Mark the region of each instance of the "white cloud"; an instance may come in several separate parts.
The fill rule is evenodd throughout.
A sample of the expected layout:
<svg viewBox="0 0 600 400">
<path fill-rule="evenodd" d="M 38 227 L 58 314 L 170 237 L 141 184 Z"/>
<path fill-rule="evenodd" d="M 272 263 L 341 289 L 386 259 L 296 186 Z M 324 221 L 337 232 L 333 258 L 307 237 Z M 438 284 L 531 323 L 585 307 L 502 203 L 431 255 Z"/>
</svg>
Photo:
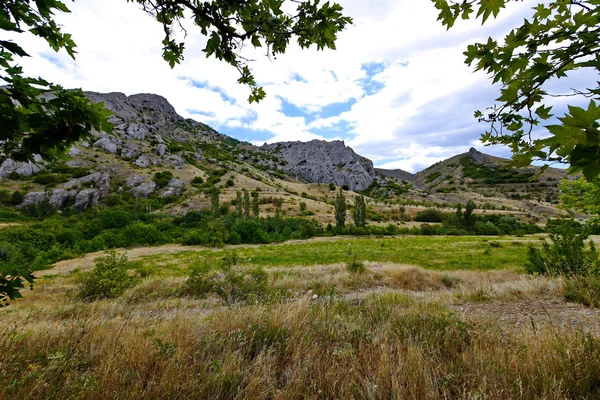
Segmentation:
<svg viewBox="0 0 600 400">
<path fill-rule="evenodd" d="M 79 0 L 71 4 L 72 14 L 58 16 L 66 31 L 73 34 L 79 53 L 75 62 L 63 53 L 54 54 L 43 41 L 29 38 L 22 43 L 34 57 L 21 61 L 28 74 L 41 76 L 68 87 L 78 87 L 95 91 L 119 91 L 128 94 L 148 92 L 165 96 L 182 116 L 198 119 L 225 132 L 247 130 L 245 137 L 268 133 L 270 141 L 339 138 L 380 165 L 403 168 L 411 171 L 462 151 L 476 143 L 480 131 L 472 119 L 472 111 L 493 101 L 494 93 L 487 78 L 464 64 L 463 52 L 467 44 L 506 31 L 528 12 L 531 3 L 510 3 L 508 10 L 482 28 L 477 21 L 461 22 L 448 32 L 438 21 L 432 2 L 408 0 L 340 0 L 347 14 L 354 17 L 355 23 L 339 36 L 337 51 L 302 50 L 295 44 L 275 60 L 264 57 L 264 49 L 245 49 L 246 55 L 257 60 L 252 65 L 258 82 L 264 85 L 269 96 L 259 104 L 248 104 L 249 89 L 236 83 L 238 75 L 233 67 L 204 56 L 203 49 L 206 39 L 188 22 L 185 60 L 173 70 L 161 58 L 162 27 L 135 5 L 121 0 Z M 352 108 L 332 114 L 322 114 L 331 104 L 351 103 Z M 381 67 L 374 76 L 369 76 L 365 65 L 376 62 Z M 290 114 L 284 102 L 302 111 L 304 115 Z M 378 90 L 369 90 L 365 82 L 376 83 Z"/>
</svg>

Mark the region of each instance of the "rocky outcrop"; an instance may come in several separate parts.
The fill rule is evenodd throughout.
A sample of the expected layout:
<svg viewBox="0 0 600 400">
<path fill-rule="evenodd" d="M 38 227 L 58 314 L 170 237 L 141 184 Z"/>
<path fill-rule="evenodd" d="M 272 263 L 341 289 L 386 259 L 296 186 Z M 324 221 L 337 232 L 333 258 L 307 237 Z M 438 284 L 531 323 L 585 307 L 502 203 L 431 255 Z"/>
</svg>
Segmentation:
<svg viewBox="0 0 600 400">
<path fill-rule="evenodd" d="M 105 137 L 100 139 L 95 142 L 94 141 L 93 147 L 96 148 L 103 150 L 109 153 L 116 154 L 118 150 L 118 148 L 117 144 L 113 143 L 109 138 Z"/>
<path fill-rule="evenodd" d="M 98 202 L 101 196 L 100 192 L 96 189 L 86 189 L 79 192 L 76 196 L 75 201 L 74 208 L 79 211 L 83 211 L 91 206 L 98 204 Z"/>
<path fill-rule="evenodd" d="M 414 181 L 415 177 L 415 175 L 406 171 L 399 169 L 392 169 L 394 170 L 387 169 L 375 168 L 375 170 L 378 174 L 391 177 L 401 181 L 405 181 L 409 182 Z"/>
<path fill-rule="evenodd" d="M 345 146 L 344 141 L 324 141 L 315 140 L 308 142 L 287 142 L 263 145 L 260 150 L 274 154 L 282 160 L 284 164 L 278 168 L 289 174 L 307 181 L 317 183 L 334 183 L 339 186 L 348 185 L 351 190 L 364 190 L 373 182 L 376 176 L 372 161 L 358 155 L 349 147 Z"/>
<path fill-rule="evenodd" d="M 63 185 L 63 189 L 76 189 L 82 187 L 86 187 L 91 186 L 98 189 L 101 193 L 107 193 L 110 189 L 110 175 L 103 173 L 98 172 L 80 178 L 74 179 L 68 182 Z"/>
<path fill-rule="evenodd" d="M 44 168 L 40 165 L 31 161 L 25 162 L 17 162 L 10 159 L 6 159 L 0 166 L 0 178 L 7 178 L 14 174 L 26 177 L 36 174 Z"/>
<path fill-rule="evenodd" d="M 179 197 L 182 191 L 185 187 L 185 183 L 181 180 L 176 178 L 172 178 L 169 182 L 167 186 L 167 188 L 161 195 L 161 197 L 168 197 L 172 196 Z"/>
<path fill-rule="evenodd" d="M 153 193 L 156 189 L 157 185 L 153 182 L 147 182 L 139 185 L 135 187 L 130 190 L 133 195 L 137 198 L 141 197 L 146 198 Z"/>
</svg>

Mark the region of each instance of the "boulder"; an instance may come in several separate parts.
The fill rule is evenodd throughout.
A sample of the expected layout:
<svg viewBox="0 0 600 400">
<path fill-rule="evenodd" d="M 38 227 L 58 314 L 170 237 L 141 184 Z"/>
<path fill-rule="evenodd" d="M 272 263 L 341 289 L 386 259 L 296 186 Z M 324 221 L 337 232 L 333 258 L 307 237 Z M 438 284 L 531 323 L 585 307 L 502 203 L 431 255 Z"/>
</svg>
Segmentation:
<svg viewBox="0 0 600 400">
<path fill-rule="evenodd" d="M 165 144 L 162 143 L 157 146 L 156 151 L 157 155 L 158 155 L 161 157 L 167 152 L 168 148 Z"/>
<path fill-rule="evenodd" d="M 47 197 L 46 193 L 44 192 L 30 192 L 25 195 L 21 204 L 17 205 L 17 208 L 20 208 L 25 207 L 31 205 L 36 205 L 42 203 Z"/>
<path fill-rule="evenodd" d="M 147 181 L 146 177 L 137 174 L 129 176 L 125 182 L 125 183 L 128 187 L 132 188 L 138 186 L 143 183 Z"/>
<path fill-rule="evenodd" d="M 43 167 L 34 163 L 30 161 L 26 162 L 16 162 L 10 159 L 6 159 L 0 166 L 0 178 L 8 178 L 11 174 L 15 173 L 21 176 L 29 176 L 37 174 Z"/>
<path fill-rule="evenodd" d="M 115 154 L 117 153 L 118 148 L 117 144 L 113 143 L 109 138 L 105 137 L 94 142 L 93 146 L 94 148 L 98 148 L 110 153 Z"/>
<path fill-rule="evenodd" d="M 86 189 L 79 192 L 76 196 L 75 201 L 74 208 L 79 211 L 83 211 L 89 207 L 97 204 L 100 198 L 100 192 L 95 189 Z"/>
<path fill-rule="evenodd" d="M 142 168 L 148 168 L 150 165 L 151 164 L 149 158 L 143 155 L 142 154 L 133 164 L 136 166 Z"/>
<path fill-rule="evenodd" d="M 130 138 L 138 140 L 145 140 L 146 136 L 148 133 L 148 131 L 146 127 L 140 125 L 133 123 L 135 124 L 130 124 L 127 128 L 126 133 Z"/>
<path fill-rule="evenodd" d="M 121 158 L 128 160 L 136 159 L 141 154 L 141 150 L 138 148 L 140 147 L 133 144 L 129 143 L 122 148 L 121 153 Z"/>
<path fill-rule="evenodd" d="M 175 155 L 171 155 L 169 159 L 170 162 L 173 167 L 181 167 L 186 165 L 186 163 L 184 159 L 179 156 Z"/>
<path fill-rule="evenodd" d="M 139 185 L 131 189 L 130 192 L 137 198 L 141 197 L 146 198 L 156 190 L 156 184 L 153 182 L 147 182 Z"/>
<path fill-rule="evenodd" d="M 57 209 L 60 210 L 64 208 L 70 196 L 68 191 L 61 189 L 56 189 L 58 190 L 54 190 L 49 200 L 52 205 Z"/>
<path fill-rule="evenodd" d="M 103 193 L 107 193 L 110 189 L 110 175 L 103 173 L 93 173 L 89 175 L 69 181 L 63 185 L 63 189 L 68 190 L 77 188 L 83 185 L 92 185 Z"/>
<path fill-rule="evenodd" d="M 69 156 L 74 157 L 82 154 L 84 152 L 80 150 L 77 147 L 73 146 L 72 146 L 69 151 L 68 154 Z"/>
</svg>

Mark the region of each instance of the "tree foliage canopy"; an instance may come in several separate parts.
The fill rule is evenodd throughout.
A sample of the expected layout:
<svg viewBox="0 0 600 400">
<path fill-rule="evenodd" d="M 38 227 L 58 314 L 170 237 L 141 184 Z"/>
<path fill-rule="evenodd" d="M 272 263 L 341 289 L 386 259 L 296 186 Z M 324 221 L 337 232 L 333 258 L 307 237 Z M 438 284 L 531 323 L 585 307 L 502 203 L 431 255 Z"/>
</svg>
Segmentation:
<svg viewBox="0 0 600 400">
<path fill-rule="evenodd" d="M 13 40 L 0 40 L 0 81 L 7 85 L 0 87 L 0 156 L 10 157 L 14 159 L 30 159 L 35 153 L 48 157 L 56 157 L 65 151 L 71 143 L 89 134 L 92 129 L 110 131 L 110 124 L 106 121 L 109 113 L 101 104 L 90 103 L 81 90 L 66 90 L 43 79 L 24 76 L 22 68 L 16 62 L 18 57 L 29 57 L 29 53 Z M 67 7 L 59 0 L 7 0 L 0 3 L 0 29 L 6 34 L 14 36 L 28 32 L 45 40 L 54 51 L 64 49 L 71 57 L 75 56 L 75 44 L 69 34 L 63 33 L 60 26 L 53 20 L 55 12 L 68 12 Z"/>
<path fill-rule="evenodd" d="M 525 166 L 536 160 L 555 161 L 569 164 L 573 173 L 582 172 L 589 181 L 600 175 L 600 91 L 600 83 L 592 81 L 584 83 L 586 87 L 574 87 L 564 93 L 549 92 L 552 80 L 570 77 L 576 71 L 589 71 L 596 76 L 600 70 L 600 2 L 596 0 L 553 0 L 535 5 L 533 18 L 524 20 L 521 26 L 510 31 L 502 41 L 489 38 L 487 42 L 470 45 L 465 53 L 467 64 L 490 74 L 494 83 L 502 84 L 500 96 L 496 99 L 500 104 L 485 111 L 475 111 L 475 117 L 490 124 L 490 130 L 482 135 L 483 142 L 490 144 L 502 144 L 510 146 L 516 166 Z M 480 18 L 484 24 L 491 16 L 495 18 L 510 0 L 492 0 L 486 1 L 464 0 L 458 1 L 432 0 L 439 11 L 439 20 L 449 29 L 459 19 Z M 552 123 L 546 126 L 547 133 L 541 137 L 535 130 L 537 126 L 553 117 L 552 108 L 547 101 L 552 97 L 571 97 L 573 102 L 588 104 L 582 107 L 571 105 L 567 114 L 559 118 L 557 123 Z"/>
</svg>

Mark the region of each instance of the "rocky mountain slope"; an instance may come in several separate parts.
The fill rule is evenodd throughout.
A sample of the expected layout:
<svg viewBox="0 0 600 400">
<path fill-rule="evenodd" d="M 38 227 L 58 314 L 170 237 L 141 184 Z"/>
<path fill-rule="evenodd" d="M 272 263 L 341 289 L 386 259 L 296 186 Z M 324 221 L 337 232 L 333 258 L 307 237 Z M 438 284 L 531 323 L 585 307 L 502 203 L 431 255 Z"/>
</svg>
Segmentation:
<svg viewBox="0 0 600 400">
<path fill-rule="evenodd" d="M 140 198 L 177 199 L 185 196 L 189 208 L 206 204 L 206 194 L 212 187 L 220 187 L 227 197 L 241 188 L 262 188 L 277 194 L 297 196 L 303 190 L 301 185 L 311 183 L 331 184 L 383 198 L 395 198 L 400 195 L 435 201 L 457 202 L 474 197 L 483 200 L 506 201 L 535 200 L 549 204 L 556 201 L 556 183 L 567 175 L 563 170 L 549 169 L 539 176 L 537 167 L 519 170 L 507 166 L 508 161 L 483 154 L 474 149 L 434 165 L 416 174 L 398 170 L 375 169 L 371 161 L 357 154 L 342 141 L 322 141 L 273 143 L 257 147 L 220 134 L 205 124 L 179 116 L 165 98 L 151 94 L 125 95 L 121 93 L 87 93 L 93 101 L 101 101 L 115 114 L 110 118 L 114 126 L 112 132 L 97 132 L 71 148 L 69 161 L 48 163 L 38 159 L 28 163 L 0 160 L 0 189 L 9 193 L 19 191 L 24 196 L 13 201 L 19 208 L 47 201 L 58 209 L 72 206 L 79 211 L 101 202 L 108 202 L 112 195 L 125 195 Z M 319 189 L 322 198 L 327 204 L 327 189 Z"/>
</svg>

